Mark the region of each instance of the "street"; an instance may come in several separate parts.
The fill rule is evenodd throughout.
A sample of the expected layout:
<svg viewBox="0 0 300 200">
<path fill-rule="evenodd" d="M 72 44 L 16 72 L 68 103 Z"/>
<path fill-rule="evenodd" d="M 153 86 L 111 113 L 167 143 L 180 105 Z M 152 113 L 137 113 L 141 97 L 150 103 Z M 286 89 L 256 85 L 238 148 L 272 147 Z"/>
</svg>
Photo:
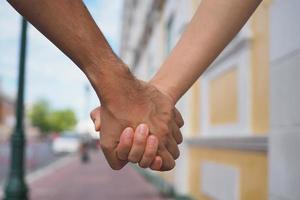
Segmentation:
<svg viewBox="0 0 300 200">
<path fill-rule="evenodd" d="M 54 161 L 59 157 L 55 155 L 54 155 L 51 149 L 51 142 L 49 141 L 43 141 L 39 142 L 31 142 L 27 144 L 26 155 L 26 168 L 27 172 L 32 172 L 44 166 L 45 166 Z M 0 144 L 0 184 L 4 181 L 7 176 L 9 170 L 8 170 L 10 162 L 9 158 L 10 154 L 10 148 L 9 143 L 4 143 L 6 144 Z"/>
<path fill-rule="evenodd" d="M 27 147 L 27 172 L 26 181 L 29 187 L 29 197 L 33 200 L 46 200 L 69 199 L 78 200 L 83 199 L 87 199 L 91 200 L 96 199 L 104 200 L 108 199 L 139 200 L 164 200 L 165 198 L 161 196 L 159 192 L 152 184 L 147 182 L 142 176 L 129 165 L 118 171 L 112 170 L 108 165 L 101 151 L 90 151 L 91 161 L 85 164 L 80 161 L 80 157 L 77 155 L 55 156 L 51 150 L 51 143 L 47 142 L 39 142 L 37 143 L 29 143 Z M 9 144 L 0 144 L 0 174 L 1 176 L 0 183 L 3 182 L 7 175 L 9 164 Z M 0 193 L 0 199 L 2 194 Z"/>
<path fill-rule="evenodd" d="M 162 200 L 167 199 L 160 195 L 159 191 L 150 183 L 145 180 L 140 174 L 129 165 L 125 166 L 122 170 L 116 171 L 111 169 L 108 165 L 101 151 L 94 151 L 90 153 L 91 157 L 91 161 L 86 164 L 82 164 L 78 156 L 67 156 L 60 160 L 64 164 L 59 164 L 59 166 L 49 166 L 44 175 L 40 176 L 33 181 L 29 181 L 30 189 L 30 200 L 55 200 L 62 199 L 66 200 L 70 199 L 75 200 L 81 200 L 83 199 L 92 200 Z"/>
</svg>

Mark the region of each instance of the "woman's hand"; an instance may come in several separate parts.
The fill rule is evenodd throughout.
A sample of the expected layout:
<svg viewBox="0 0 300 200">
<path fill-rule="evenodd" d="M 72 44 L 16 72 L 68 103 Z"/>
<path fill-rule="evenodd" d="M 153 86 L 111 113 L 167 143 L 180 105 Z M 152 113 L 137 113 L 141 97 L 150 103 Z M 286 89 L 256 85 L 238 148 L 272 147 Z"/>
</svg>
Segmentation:
<svg viewBox="0 0 300 200">
<path fill-rule="evenodd" d="M 116 150 L 116 154 L 119 159 L 124 161 L 123 164 L 125 165 L 128 161 L 132 161 L 132 156 L 138 158 L 139 167 L 146 168 L 148 167 L 154 170 L 162 171 L 162 167 L 163 159 L 157 155 L 158 145 L 158 140 L 156 136 L 152 135 L 149 136 L 149 127 L 145 124 L 141 124 L 136 128 L 135 133 L 132 128 L 128 127 L 124 129 L 119 139 L 119 143 L 117 145 Z M 91 113 L 91 118 L 94 123 L 96 131 L 100 131 L 101 123 L 101 108 L 97 106 Z M 176 123 L 179 127 L 183 127 L 183 121 L 178 111 L 176 109 Z M 176 136 L 176 143 L 178 144 L 182 142 L 182 138 L 181 134 Z M 136 161 L 133 162 L 136 163 Z"/>
<path fill-rule="evenodd" d="M 157 156 L 158 142 L 156 136 L 152 135 L 149 136 L 149 130 L 146 124 L 140 124 L 135 131 L 130 127 L 125 128 L 120 136 L 120 140 L 117 146 L 117 155 L 119 159 L 123 160 L 128 161 L 129 155 L 132 154 L 138 155 L 139 154 L 142 159 L 138 162 L 140 167 L 145 168 L 150 168 L 153 170 L 159 170 L 162 166 L 162 158 L 159 156 Z M 101 124 L 100 117 L 100 107 L 96 107 L 91 113 L 90 116 L 94 123 L 95 129 L 97 132 L 100 131 Z"/>
</svg>

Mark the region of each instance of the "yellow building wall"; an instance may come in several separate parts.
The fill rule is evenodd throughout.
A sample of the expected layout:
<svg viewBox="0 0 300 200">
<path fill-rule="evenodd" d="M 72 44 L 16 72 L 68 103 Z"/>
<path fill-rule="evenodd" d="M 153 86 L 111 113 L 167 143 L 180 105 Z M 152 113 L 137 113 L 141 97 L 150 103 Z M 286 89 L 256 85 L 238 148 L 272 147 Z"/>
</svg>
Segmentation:
<svg viewBox="0 0 300 200">
<path fill-rule="evenodd" d="M 250 120 L 251 118 L 250 124 L 251 130 L 254 135 L 265 135 L 269 130 L 269 47 L 269 14 L 270 0 L 267 0 L 262 2 L 251 18 L 250 23 L 250 28 L 252 33 L 250 53 L 250 78 L 251 82 L 250 87 L 251 97 Z M 235 91 L 229 91 L 233 93 L 228 101 L 223 102 L 223 98 L 218 104 L 216 98 L 219 94 L 215 91 L 219 91 L 223 90 L 221 84 L 217 84 L 221 87 L 211 86 L 212 91 L 211 95 L 212 99 L 210 108 L 211 114 L 210 121 L 212 125 L 231 123 L 237 121 L 237 105 L 232 105 L 236 99 L 232 96 L 236 95 Z M 196 10 L 201 0 L 193 0 L 192 3 L 193 9 Z M 193 130 L 198 130 L 198 126 L 193 123 L 192 126 Z M 200 118 L 197 114 L 193 113 L 191 117 Z M 228 89 L 227 85 L 223 87 Z M 231 107 L 229 108 L 226 104 L 227 104 Z"/>
<path fill-rule="evenodd" d="M 209 98 L 210 104 L 209 102 L 210 118 L 210 124 L 214 125 L 218 125 L 232 123 L 236 123 L 238 120 L 238 88 L 237 84 L 238 80 L 236 67 L 232 69 L 225 72 L 221 75 L 214 79 L 210 81 L 209 88 Z"/>
<path fill-rule="evenodd" d="M 267 181 L 268 177 L 267 170 L 267 154 L 262 152 L 219 149 L 199 148 L 193 147 L 189 149 L 189 179 L 190 193 L 195 199 L 200 200 L 212 200 L 210 198 L 201 192 L 200 187 L 201 174 L 200 173 L 201 162 L 206 161 L 210 161 L 223 164 L 229 165 L 236 168 L 240 171 L 240 200 L 266 200 L 268 192 L 268 185 Z"/>
<path fill-rule="evenodd" d="M 263 152 L 222 149 L 207 148 L 198 147 L 187 147 L 189 156 L 188 171 L 188 178 L 189 192 L 195 199 L 208 200 L 211 199 L 200 191 L 201 179 L 200 169 L 202 161 L 209 161 L 231 166 L 239 170 L 240 174 L 240 200 L 264 200 L 268 199 L 268 160 L 267 153 Z M 269 23 L 268 18 L 270 1 L 266 0 L 262 4 L 251 19 L 250 24 L 252 33 L 250 55 L 250 73 L 251 81 L 250 85 L 251 99 L 251 106 L 249 115 L 251 119 L 250 125 L 252 132 L 256 135 L 261 135 L 266 133 L 269 129 L 269 34 Z M 209 88 L 209 97 L 210 105 L 209 109 L 210 115 L 210 121 L 212 125 L 224 124 L 237 122 L 238 118 L 238 80 L 238 72 L 234 69 L 223 74 L 210 82 Z M 200 86 L 200 80 L 191 88 L 192 92 L 189 107 L 191 119 L 189 122 L 192 130 L 191 136 L 198 136 L 201 129 L 200 124 L 201 95 Z M 173 178 L 172 173 L 165 176 L 166 180 L 173 182 Z M 201 0 L 193 0 L 195 11 Z"/>
<path fill-rule="evenodd" d="M 256 135 L 261 135 L 266 134 L 269 129 L 269 5 L 271 1 L 267 0 L 262 2 L 251 18 L 251 23 L 250 23 L 252 32 L 251 49 L 251 98 L 251 122 L 252 132 Z"/>
<path fill-rule="evenodd" d="M 190 121 L 185 123 L 187 124 L 189 123 L 191 127 L 189 136 L 198 136 L 201 134 L 200 131 L 200 109 L 201 101 L 200 94 L 201 96 L 200 85 L 200 80 L 198 80 L 191 88 L 191 95 L 189 101 L 190 104 L 189 105 Z"/>
<path fill-rule="evenodd" d="M 201 103 L 201 93 L 200 88 L 201 76 L 194 84 L 191 88 L 191 96 L 189 100 L 190 105 L 189 103 L 190 121 L 187 123 L 190 123 L 191 129 L 190 127 L 191 134 L 190 132 L 189 136 L 194 137 L 201 135 L 200 119 L 201 115 L 200 117 L 201 109 L 200 111 Z M 192 12 L 193 12 L 192 16 L 195 13 L 201 1 L 202 0 L 191 0 Z"/>
<path fill-rule="evenodd" d="M 191 0 L 192 6 L 192 10 L 193 8 L 194 12 L 196 11 L 198 7 L 201 2 L 201 0 Z"/>
</svg>

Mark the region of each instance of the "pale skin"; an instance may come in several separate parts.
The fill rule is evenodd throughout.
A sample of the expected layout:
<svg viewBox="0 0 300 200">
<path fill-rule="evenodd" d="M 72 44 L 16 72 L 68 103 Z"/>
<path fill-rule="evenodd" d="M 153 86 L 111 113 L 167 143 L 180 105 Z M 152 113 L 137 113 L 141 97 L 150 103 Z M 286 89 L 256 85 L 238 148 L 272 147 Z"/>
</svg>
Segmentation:
<svg viewBox="0 0 300 200">
<path fill-rule="evenodd" d="M 101 147 L 112 169 L 121 169 L 128 161 L 139 164 L 143 167 L 149 167 L 155 170 L 171 170 L 175 165 L 174 161 L 179 155 L 178 145 L 183 140 L 179 129 L 183 124 L 182 118 L 174 107 L 179 98 L 183 95 L 233 38 L 246 22 L 262 0 L 248 0 L 244 1 L 234 0 L 221 1 L 217 0 L 203 0 L 189 25 L 176 46 L 152 80 L 147 84 L 136 79 L 128 72 L 127 68 L 114 54 L 97 26 L 80 0 L 10 0 L 9 2 L 28 20 L 66 54 L 86 74 L 93 86 L 102 104 L 94 121 L 99 117 L 101 136 Z M 142 126 L 133 133 L 133 129 L 128 127 L 136 128 L 142 122 Z M 163 108 L 159 113 L 156 108 Z M 128 116 L 128 113 L 133 113 L 133 116 Z M 117 94 L 119 98 L 115 98 Z"/>
<path fill-rule="evenodd" d="M 157 73 L 150 82 L 173 98 L 171 99 L 176 103 L 180 98 L 193 84 L 233 38 L 240 30 L 261 2 L 261 0 L 247 0 L 243 1 L 237 0 L 202 0 L 194 16 L 177 44 L 165 61 Z M 121 151 L 128 152 L 130 144 L 126 143 L 128 146 L 124 145 L 122 134 L 118 149 Z M 160 165 L 159 158 L 155 157 L 154 163 L 155 167 Z M 92 112 L 92 118 L 99 118 L 99 112 L 98 117 L 93 113 L 98 112 L 99 107 Z M 101 125 L 98 119 L 95 124 L 96 128 Z M 131 143 L 133 148 L 137 144 Z M 143 148 L 148 149 L 147 145 Z M 154 149 L 148 150 L 148 152 L 156 149 Z"/>
</svg>

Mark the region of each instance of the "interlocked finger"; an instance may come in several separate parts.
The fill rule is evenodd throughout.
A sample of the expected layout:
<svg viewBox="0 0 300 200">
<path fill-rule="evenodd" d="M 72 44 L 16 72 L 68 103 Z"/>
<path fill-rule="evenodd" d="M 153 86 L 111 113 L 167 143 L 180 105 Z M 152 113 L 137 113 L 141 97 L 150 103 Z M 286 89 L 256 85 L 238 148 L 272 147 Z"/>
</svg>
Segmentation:
<svg viewBox="0 0 300 200">
<path fill-rule="evenodd" d="M 163 163 L 162 158 L 160 156 L 156 156 L 154 159 L 154 160 L 151 164 L 150 168 L 153 170 L 158 171 L 160 171 L 161 168 Z"/>
<path fill-rule="evenodd" d="M 141 160 L 144 153 L 145 148 L 147 140 L 147 137 L 149 133 L 149 130 L 146 124 L 140 124 L 136 129 L 135 136 L 134 134 L 133 144 L 128 157 L 128 161 L 135 163 L 139 162 Z"/>
<path fill-rule="evenodd" d="M 150 166 L 151 164 L 155 158 L 155 157 L 157 153 L 158 145 L 158 141 L 155 135 L 150 135 L 147 140 L 147 142 L 145 150 L 142 158 L 140 162 L 139 161 L 139 166 L 143 168 L 151 167 Z"/>
<path fill-rule="evenodd" d="M 177 109 L 176 107 L 174 110 L 175 121 L 178 127 L 180 128 L 184 125 L 184 121 L 180 113 Z"/>
<path fill-rule="evenodd" d="M 172 155 L 169 153 L 164 145 L 160 143 L 159 146 L 158 150 L 158 154 L 162 159 L 162 168 L 161 166 L 160 171 L 168 171 L 174 168 L 175 166 L 175 160 L 174 160 Z"/>
<path fill-rule="evenodd" d="M 100 131 L 101 123 L 100 116 L 101 112 L 100 111 L 100 107 L 98 107 L 96 108 L 90 112 L 90 117 L 93 122 L 95 127 L 95 131 Z"/>
<path fill-rule="evenodd" d="M 178 146 L 174 138 L 170 138 L 168 141 L 168 144 L 167 142 L 166 147 L 168 151 L 172 156 L 175 161 L 178 157 L 179 157 L 180 153 Z"/>
<path fill-rule="evenodd" d="M 173 136 L 177 144 L 181 144 L 183 140 L 183 137 L 181 131 L 177 125 L 177 124 L 174 123 L 172 127 L 173 131 Z"/>
<path fill-rule="evenodd" d="M 122 133 L 120 137 L 120 141 L 117 147 L 117 155 L 120 160 L 125 160 L 127 161 L 129 153 L 131 149 L 133 141 L 134 132 L 132 128 L 128 127 L 122 132 Z"/>
</svg>

